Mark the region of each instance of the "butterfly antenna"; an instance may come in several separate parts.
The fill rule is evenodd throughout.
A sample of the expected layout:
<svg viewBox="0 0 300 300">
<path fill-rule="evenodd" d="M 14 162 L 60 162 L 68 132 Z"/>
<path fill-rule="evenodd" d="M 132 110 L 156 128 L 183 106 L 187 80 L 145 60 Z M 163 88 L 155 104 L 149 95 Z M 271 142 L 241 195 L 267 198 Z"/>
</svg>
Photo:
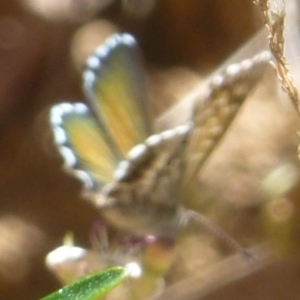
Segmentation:
<svg viewBox="0 0 300 300">
<path fill-rule="evenodd" d="M 251 252 L 246 249 L 231 236 L 219 226 L 211 220 L 203 215 L 199 213 L 192 210 L 185 210 L 183 214 L 181 222 L 183 222 L 183 224 L 187 224 L 191 221 L 195 221 L 207 230 L 220 239 L 224 241 L 234 250 L 238 253 L 240 253 L 248 259 L 255 260 L 257 259 L 255 255 Z"/>
</svg>

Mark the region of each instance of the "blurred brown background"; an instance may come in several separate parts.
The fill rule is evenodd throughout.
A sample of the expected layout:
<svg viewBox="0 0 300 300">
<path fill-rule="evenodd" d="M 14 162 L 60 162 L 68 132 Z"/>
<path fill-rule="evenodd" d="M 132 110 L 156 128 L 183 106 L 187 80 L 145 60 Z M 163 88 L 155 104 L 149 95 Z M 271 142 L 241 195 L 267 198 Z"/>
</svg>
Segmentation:
<svg viewBox="0 0 300 300">
<path fill-rule="evenodd" d="M 177 88 L 180 95 L 186 91 L 190 80 L 206 75 L 232 53 L 261 26 L 257 11 L 250 0 L 215 0 L 158 0 L 122 1 L 80 0 L 69 1 L 45 0 L 2 0 L 0 6 L 0 194 L 0 299 L 39 299 L 60 286 L 44 265 L 44 256 L 51 250 L 61 244 L 61 240 L 66 231 L 70 230 L 75 233 L 76 243 L 83 246 L 88 245 L 88 232 L 93 221 L 97 219 L 98 214 L 91 206 L 79 197 L 80 183 L 61 171 L 62 162 L 53 145 L 47 114 L 50 106 L 63 100 L 77 101 L 83 98 L 81 90 L 81 68 L 87 56 L 114 30 L 132 32 L 138 39 L 147 69 L 152 97 L 160 99 L 156 105 L 158 113 L 178 97 L 170 82 L 186 82 Z M 196 76 L 181 74 L 180 71 L 183 67 Z M 178 72 L 172 72 L 173 68 L 178 68 Z"/>
</svg>

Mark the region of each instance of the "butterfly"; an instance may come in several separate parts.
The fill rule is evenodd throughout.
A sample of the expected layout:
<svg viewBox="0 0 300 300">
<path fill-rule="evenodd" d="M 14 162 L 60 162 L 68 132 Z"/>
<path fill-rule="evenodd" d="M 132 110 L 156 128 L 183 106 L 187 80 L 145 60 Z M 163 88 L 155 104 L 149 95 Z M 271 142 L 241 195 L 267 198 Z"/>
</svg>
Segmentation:
<svg viewBox="0 0 300 300">
<path fill-rule="evenodd" d="M 260 78 L 269 58 L 265 53 L 258 54 L 252 58 L 228 66 L 209 79 L 204 90 L 195 99 L 188 122 L 160 132 L 153 132 L 154 122 L 147 97 L 144 74 L 140 61 L 135 39 L 129 33 L 113 35 L 88 58 L 83 77 L 84 91 L 89 104 L 60 102 L 51 109 L 50 118 L 57 146 L 64 159 L 66 168 L 84 183 L 85 195 L 101 210 L 102 214 L 113 226 L 137 235 L 172 236 L 182 227 L 186 216 L 195 217 L 196 213 L 189 211 L 185 206 L 186 201 L 197 182 L 197 175 L 224 134 L 252 89 Z"/>
</svg>

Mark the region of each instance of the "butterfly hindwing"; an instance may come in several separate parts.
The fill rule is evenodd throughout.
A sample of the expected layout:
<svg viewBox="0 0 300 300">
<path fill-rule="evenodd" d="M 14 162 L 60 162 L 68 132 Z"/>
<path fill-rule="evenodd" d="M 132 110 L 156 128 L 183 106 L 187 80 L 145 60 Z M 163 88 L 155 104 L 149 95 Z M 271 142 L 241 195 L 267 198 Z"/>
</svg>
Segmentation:
<svg viewBox="0 0 300 300">
<path fill-rule="evenodd" d="M 51 121 L 54 132 L 56 142 L 65 161 L 66 166 L 74 171 L 75 175 L 85 183 L 86 187 L 92 190 L 98 190 L 105 184 L 111 181 L 117 161 L 111 146 L 102 127 L 95 121 L 86 105 L 82 103 L 62 103 L 54 106 L 51 110 Z"/>
<path fill-rule="evenodd" d="M 149 135 L 150 131 L 149 109 L 146 106 L 147 102 L 144 84 L 144 78 L 142 70 L 139 64 L 137 51 L 134 38 L 128 34 L 115 34 L 107 40 L 103 46 L 99 47 L 91 57 L 87 60 L 87 67 L 83 77 L 84 81 L 84 88 L 96 116 L 101 120 L 123 156 L 124 157 L 132 147 L 141 142 Z"/>
</svg>

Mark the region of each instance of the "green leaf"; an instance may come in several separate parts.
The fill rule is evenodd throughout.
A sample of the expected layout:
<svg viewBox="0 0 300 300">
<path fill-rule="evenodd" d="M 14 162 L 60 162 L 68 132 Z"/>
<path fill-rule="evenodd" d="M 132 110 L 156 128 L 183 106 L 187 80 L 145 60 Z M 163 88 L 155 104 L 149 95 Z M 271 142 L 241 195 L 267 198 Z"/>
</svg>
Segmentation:
<svg viewBox="0 0 300 300">
<path fill-rule="evenodd" d="M 103 295 L 109 291 L 121 282 L 126 278 L 129 273 L 125 271 L 125 268 L 119 267 L 114 267 L 101 272 L 95 274 L 89 275 L 71 284 L 48 296 L 41 299 L 42 300 L 94 300 Z"/>
</svg>

